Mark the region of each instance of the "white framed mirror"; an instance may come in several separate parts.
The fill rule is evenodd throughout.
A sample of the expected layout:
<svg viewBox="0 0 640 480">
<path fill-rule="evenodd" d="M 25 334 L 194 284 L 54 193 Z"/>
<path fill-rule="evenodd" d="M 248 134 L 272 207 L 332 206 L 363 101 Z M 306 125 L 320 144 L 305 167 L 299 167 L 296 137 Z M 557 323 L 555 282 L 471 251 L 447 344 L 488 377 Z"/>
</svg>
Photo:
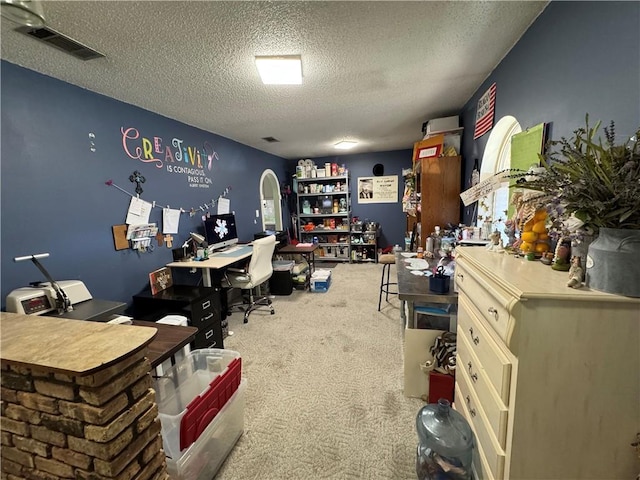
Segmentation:
<svg viewBox="0 0 640 480">
<path fill-rule="evenodd" d="M 271 230 L 276 231 L 281 231 L 283 227 L 281 194 L 279 181 L 277 175 L 271 169 L 267 169 L 261 174 L 260 185 L 260 199 L 261 209 L 262 227 L 263 231 Z"/>
</svg>

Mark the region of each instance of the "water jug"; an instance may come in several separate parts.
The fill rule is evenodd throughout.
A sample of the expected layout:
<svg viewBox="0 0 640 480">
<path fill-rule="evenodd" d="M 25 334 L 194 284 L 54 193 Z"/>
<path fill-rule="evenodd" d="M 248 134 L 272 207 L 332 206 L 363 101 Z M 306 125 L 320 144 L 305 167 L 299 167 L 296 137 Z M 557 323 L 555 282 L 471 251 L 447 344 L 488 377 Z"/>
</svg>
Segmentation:
<svg viewBox="0 0 640 480">
<path fill-rule="evenodd" d="M 473 433 L 468 423 L 462 415 L 451 408 L 449 400 L 440 399 L 437 404 L 430 404 L 421 408 L 416 419 L 416 426 L 419 439 L 416 462 L 416 471 L 418 480 L 470 480 L 473 448 Z"/>
</svg>

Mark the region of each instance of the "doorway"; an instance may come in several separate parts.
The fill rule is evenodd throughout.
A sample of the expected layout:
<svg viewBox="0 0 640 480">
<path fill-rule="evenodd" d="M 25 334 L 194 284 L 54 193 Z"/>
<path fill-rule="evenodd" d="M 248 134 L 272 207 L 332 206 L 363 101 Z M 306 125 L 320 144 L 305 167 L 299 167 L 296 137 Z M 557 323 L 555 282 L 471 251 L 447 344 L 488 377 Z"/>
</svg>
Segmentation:
<svg viewBox="0 0 640 480">
<path fill-rule="evenodd" d="M 272 170 L 268 169 L 262 173 L 260 181 L 260 197 L 261 209 L 262 227 L 263 231 L 281 231 L 283 227 L 280 184 L 277 175 Z"/>
</svg>

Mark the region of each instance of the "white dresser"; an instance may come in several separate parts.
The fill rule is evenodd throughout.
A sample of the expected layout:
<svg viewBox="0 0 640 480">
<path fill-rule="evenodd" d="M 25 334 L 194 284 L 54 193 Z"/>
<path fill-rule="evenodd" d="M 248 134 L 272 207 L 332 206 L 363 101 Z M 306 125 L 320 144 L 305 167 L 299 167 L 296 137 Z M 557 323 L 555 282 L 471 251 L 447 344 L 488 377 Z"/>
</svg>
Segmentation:
<svg viewBox="0 0 640 480">
<path fill-rule="evenodd" d="M 568 273 L 555 271 L 545 265 L 509 255 L 493 253 L 479 247 L 458 247 L 456 262 L 456 283 L 459 292 L 455 407 L 470 423 L 476 436 L 474 467 L 479 478 L 508 479 L 634 479 L 640 472 L 638 453 L 631 445 L 640 429 L 640 300 L 597 292 L 585 288 L 577 290 L 567 287 Z"/>
</svg>

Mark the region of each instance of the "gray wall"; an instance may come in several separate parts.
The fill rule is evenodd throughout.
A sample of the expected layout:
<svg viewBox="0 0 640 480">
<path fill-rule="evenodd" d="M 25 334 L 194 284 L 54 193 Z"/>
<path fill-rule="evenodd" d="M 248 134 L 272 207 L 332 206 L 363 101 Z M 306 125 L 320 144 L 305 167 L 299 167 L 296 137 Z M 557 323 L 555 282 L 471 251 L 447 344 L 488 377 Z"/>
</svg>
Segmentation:
<svg viewBox="0 0 640 480">
<path fill-rule="evenodd" d="M 549 5 L 463 108 L 461 115 L 464 128 L 462 151 L 465 164 L 463 179 L 465 189 L 470 186 L 469 179 L 475 158 L 481 160 L 489 133 L 474 141 L 473 134 L 477 101 L 493 82 L 497 83 L 495 122 L 507 114 L 516 117 L 524 129 L 546 121 L 550 126 L 550 139 L 569 137 L 575 129 L 584 125 L 585 114 L 589 114 L 591 124 L 600 119 L 605 127 L 612 119 L 616 124 L 616 132 L 620 138 L 627 138 L 634 133 L 640 124 L 640 2 L 565 2 L 553 1 Z M 464 220 L 469 224 L 471 208 L 464 210 Z"/>
</svg>

